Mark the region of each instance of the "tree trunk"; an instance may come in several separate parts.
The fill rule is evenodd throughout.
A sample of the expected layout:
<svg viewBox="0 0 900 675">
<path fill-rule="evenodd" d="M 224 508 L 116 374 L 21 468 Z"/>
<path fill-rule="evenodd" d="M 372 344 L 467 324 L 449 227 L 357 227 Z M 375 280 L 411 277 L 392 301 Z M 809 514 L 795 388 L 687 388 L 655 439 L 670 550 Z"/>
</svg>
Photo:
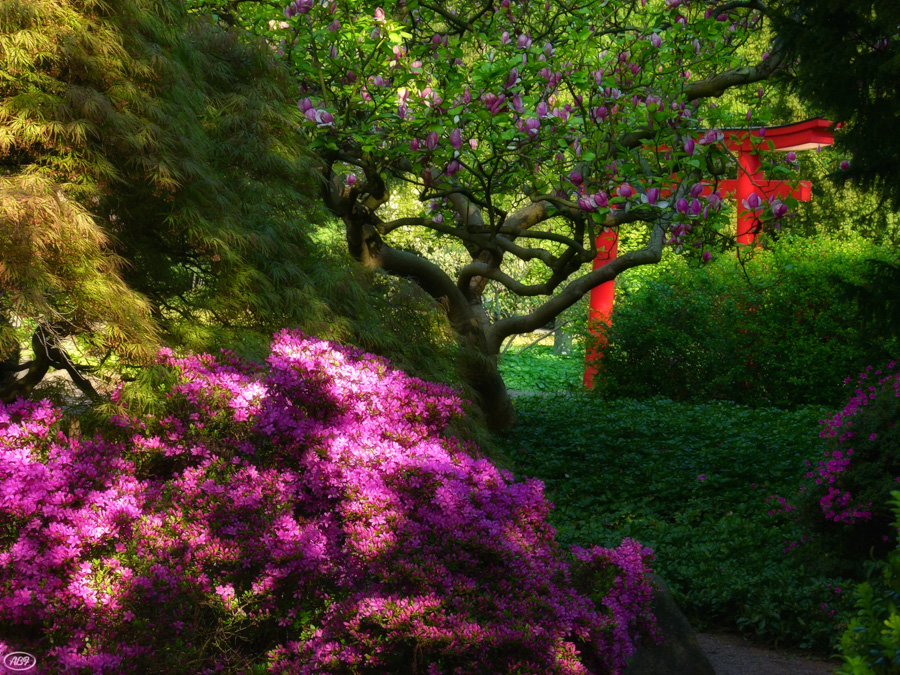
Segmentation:
<svg viewBox="0 0 900 675">
<path fill-rule="evenodd" d="M 558 355 L 567 356 L 571 355 L 573 348 L 573 343 L 572 336 L 563 330 L 561 326 L 556 326 L 554 332 L 553 353 Z"/>
<path fill-rule="evenodd" d="M 349 253 L 366 267 L 383 269 L 390 274 L 410 279 L 442 305 L 462 347 L 460 374 L 475 393 L 478 400 L 473 402 L 481 408 L 488 428 L 495 432 L 515 427 L 516 422 L 515 411 L 498 368 L 498 352 L 492 350 L 476 308 L 469 303 L 452 279 L 439 267 L 428 260 L 406 251 L 395 249 L 384 242 L 376 229 L 373 215 L 369 212 L 354 211 L 344 215 Z"/>
<path fill-rule="evenodd" d="M 482 411 L 485 423 L 491 431 L 498 432 L 510 429 L 516 426 L 516 413 L 504 382 L 498 368 L 499 355 L 495 354 L 491 355 L 470 346 L 464 344 L 460 370 L 463 378 L 474 390 L 479 400 L 474 402 Z"/>
<path fill-rule="evenodd" d="M 37 329 L 32 336 L 32 345 L 34 353 L 34 360 L 19 366 L 19 353 L 18 348 L 13 356 L 2 363 L 3 369 L 0 373 L 0 401 L 7 404 L 12 402 L 18 397 L 27 398 L 35 386 L 40 383 L 52 365 L 47 351 L 46 338 L 41 328 Z M 18 377 L 15 373 L 27 370 L 24 376 Z"/>
</svg>

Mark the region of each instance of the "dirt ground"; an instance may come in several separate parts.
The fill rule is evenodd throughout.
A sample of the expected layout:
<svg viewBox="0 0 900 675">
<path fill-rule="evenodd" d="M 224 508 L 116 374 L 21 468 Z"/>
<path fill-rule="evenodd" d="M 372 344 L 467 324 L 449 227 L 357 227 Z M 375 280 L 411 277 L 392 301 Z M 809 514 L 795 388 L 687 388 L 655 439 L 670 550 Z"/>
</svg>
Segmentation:
<svg viewBox="0 0 900 675">
<path fill-rule="evenodd" d="M 810 657 L 807 653 L 798 650 L 784 649 L 773 650 L 757 646 L 738 635 L 726 634 L 701 633 L 696 636 L 715 671 L 716 675 L 832 675 L 841 665 L 841 660 Z"/>
</svg>

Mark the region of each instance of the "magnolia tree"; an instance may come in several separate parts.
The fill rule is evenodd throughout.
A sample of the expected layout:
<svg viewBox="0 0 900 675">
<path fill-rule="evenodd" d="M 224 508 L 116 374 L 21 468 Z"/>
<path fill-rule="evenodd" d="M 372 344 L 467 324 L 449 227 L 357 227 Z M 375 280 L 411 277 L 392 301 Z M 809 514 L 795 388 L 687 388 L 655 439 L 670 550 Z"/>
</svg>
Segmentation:
<svg viewBox="0 0 900 675">
<path fill-rule="evenodd" d="M 743 102 L 757 100 L 757 83 L 772 76 L 784 59 L 776 44 L 766 45 L 767 8 L 759 2 L 545 0 L 428 3 L 404 0 L 382 2 L 294 0 L 277 18 L 260 5 L 241 2 L 238 14 L 219 11 L 219 15 L 265 34 L 297 75 L 303 133 L 318 156 L 323 202 L 345 225 L 348 250 L 361 264 L 413 279 L 443 305 L 461 341 L 485 357 L 471 378 L 497 428 L 512 424 L 515 418 L 496 368 L 496 356 L 504 338 L 543 326 L 590 290 L 634 266 L 658 262 L 666 244 L 703 256 L 728 222 L 715 183 L 730 161 L 720 128 L 745 123 L 754 113 Z M 451 271 L 390 243 L 397 233 L 411 227 L 428 236 L 452 237 L 464 243 L 471 260 Z M 642 243 L 602 268 L 584 274 L 583 267 L 597 256 L 597 235 L 626 227 L 640 231 Z M 527 313 L 491 320 L 481 298 L 490 279 L 521 296 L 541 298 Z M 388 220 L 381 217 L 394 192 L 406 185 L 417 192 L 418 202 L 409 212 Z M 507 263 L 517 258 L 544 269 L 540 281 L 523 281 L 510 273 Z M 784 216 L 783 203 L 751 204 L 762 218 Z M 740 105 L 739 120 L 712 102 L 733 88 L 748 91 L 729 97 L 731 113 Z"/>
</svg>

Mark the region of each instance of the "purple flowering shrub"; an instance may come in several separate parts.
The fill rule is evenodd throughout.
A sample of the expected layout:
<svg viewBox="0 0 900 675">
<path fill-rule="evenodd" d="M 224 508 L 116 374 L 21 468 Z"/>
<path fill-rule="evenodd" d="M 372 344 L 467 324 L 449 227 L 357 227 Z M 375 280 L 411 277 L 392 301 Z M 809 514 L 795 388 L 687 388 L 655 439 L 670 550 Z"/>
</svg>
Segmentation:
<svg viewBox="0 0 900 675">
<path fill-rule="evenodd" d="M 869 366 L 858 376 L 854 393 L 844 408 L 829 419 L 822 421 L 823 427 L 820 436 L 826 439 L 825 457 L 809 470 L 801 487 L 800 514 L 802 520 L 822 533 L 833 533 L 848 539 L 846 550 L 868 555 L 871 546 L 884 547 L 892 530 L 890 526 L 892 517 L 888 507 L 891 491 L 897 490 L 900 476 L 900 364 L 893 360 L 878 371 Z M 845 384 L 852 384 L 849 377 Z"/>
<path fill-rule="evenodd" d="M 0 409 L 0 653 L 25 650 L 38 656 L 38 672 L 147 673 L 251 672 L 256 673 L 620 673 L 638 640 L 654 636 L 647 571 L 652 552 L 629 539 L 616 549 L 561 550 L 547 521 L 549 506 L 539 480 L 517 481 L 444 431 L 463 409 L 453 390 L 406 376 L 380 358 L 286 330 L 276 335 L 267 365 L 257 366 L 230 356 L 160 357 L 175 374 L 159 414 L 120 414 L 102 436 L 87 438 L 59 431 L 60 413 L 45 402 L 19 401 Z"/>
</svg>

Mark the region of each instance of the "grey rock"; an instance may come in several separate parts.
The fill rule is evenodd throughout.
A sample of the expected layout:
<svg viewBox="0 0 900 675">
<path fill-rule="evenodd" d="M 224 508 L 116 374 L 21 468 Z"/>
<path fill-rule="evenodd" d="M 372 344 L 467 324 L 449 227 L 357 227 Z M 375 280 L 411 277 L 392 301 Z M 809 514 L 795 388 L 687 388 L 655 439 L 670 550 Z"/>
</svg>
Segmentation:
<svg viewBox="0 0 900 675">
<path fill-rule="evenodd" d="M 675 602 L 670 590 L 664 580 L 656 574 L 650 576 L 657 589 L 652 606 L 657 620 L 658 630 L 665 643 L 658 645 L 648 644 L 639 646 L 637 651 L 629 663 L 626 675 L 715 675 L 714 669 L 700 646 L 695 633 L 688 621 Z"/>
</svg>

